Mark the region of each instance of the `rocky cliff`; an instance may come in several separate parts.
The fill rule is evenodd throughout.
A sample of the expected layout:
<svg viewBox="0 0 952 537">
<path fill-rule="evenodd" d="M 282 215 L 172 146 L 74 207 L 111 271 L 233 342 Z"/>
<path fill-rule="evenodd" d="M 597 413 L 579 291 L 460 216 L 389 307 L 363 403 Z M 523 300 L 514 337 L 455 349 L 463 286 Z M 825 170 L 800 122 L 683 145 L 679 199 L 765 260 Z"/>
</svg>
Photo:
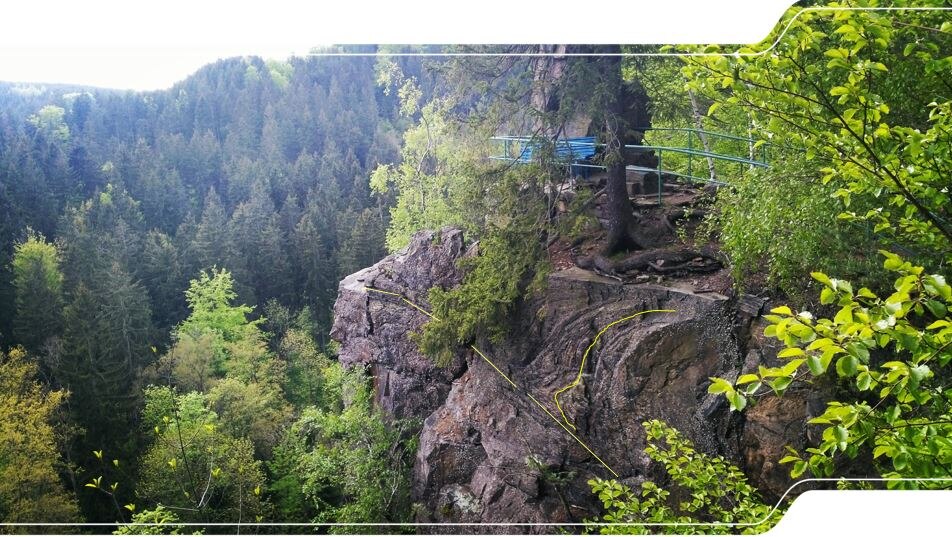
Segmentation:
<svg viewBox="0 0 952 537">
<path fill-rule="evenodd" d="M 462 351 L 450 367 L 436 368 L 409 338 L 428 318 L 399 297 L 424 306 L 430 286 L 452 287 L 463 278 L 455 261 L 472 253 L 458 229 L 419 233 L 407 248 L 347 278 L 340 284 L 332 336 L 341 343 L 340 360 L 345 366 L 369 365 L 381 409 L 395 418 L 421 418 L 420 441 L 412 476 L 414 497 L 421 505 L 420 522 L 571 522 L 597 516 L 599 507 L 586 482 L 594 476 L 612 477 L 609 467 L 630 485 L 662 475 L 643 453 L 643 420 L 662 419 L 686 434 L 706 453 L 726 455 L 744 468 L 767 496 L 778 495 L 788 484 L 785 469 L 775 466 L 785 444 L 801 447 L 806 439 L 805 418 L 816 403 L 793 394 L 781 400 L 768 398 L 743 416 L 730 414 L 724 400 L 706 393 L 710 376 L 734 378 L 742 371 L 773 360 L 777 349 L 767 346 L 762 338 L 761 301 L 693 290 L 688 282 L 627 284 L 574 267 L 550 274 L 545 293 L 518 306 L 510 336 L 502 345 L 476 344 L 499 371 L 472 350 Z M 616 320 L 643 310 L 674 310 L 645 314 L 607 329 L 586 359 L 579 384 L 559 397 L 575 433 L 606 465 L 602 464 L 553 419 L 560 415 L 552 396 L 577 378 L 583 354 L 601 329 Z M 369 287 L 401 296 L 369 291 Z"/>
</svg>

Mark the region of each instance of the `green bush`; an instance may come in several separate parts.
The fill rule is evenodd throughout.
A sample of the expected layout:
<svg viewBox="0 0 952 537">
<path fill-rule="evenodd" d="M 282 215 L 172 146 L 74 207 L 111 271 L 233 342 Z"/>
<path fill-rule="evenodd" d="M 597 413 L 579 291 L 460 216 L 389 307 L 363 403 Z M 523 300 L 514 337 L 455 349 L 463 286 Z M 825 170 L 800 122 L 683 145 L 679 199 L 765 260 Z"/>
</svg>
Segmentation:
<svg viewBox="0 0 952 537">
<path fill-rule="evenodd" d="M 798 477 L 808 470 L 818 478 L 834 475 L 837 459 L 844 455 L 850 459 L 871 454 L 875 471 L 888 478 L 915 478 L 948 477 L 952 462 L 952 389 L 948 387 L 952 357 L 952 289 L 941 274 L 926 274 L 923 269 L 885 251 L 884 268 L 898 276 L 892 293 L 882 298 L 867 288 L 854 289 L 850 283 L 815 271 L 812 276 L 823 285 L 820 302 L 837 308 L 834 317 L 816 319 L 807 311 L 796 313 L 786 306 L 775 308 L 765 318 L 771 323 L 763 333 L 783 342 L 786 347 L 777 357 L 789 360 L 779 368 L 762 367 L 756 372 L 740 376 L 734 383 L 714 377 L 709 392 L 725 394 L 733 410 L 741 410 L 769 390 L 780 396 L 795 382 L 808 382 L 811 377 L 830 375 L 833 369 L 841 385 L 843 400 L 828 402 L 825 412 L 810 422 L 824 427 L 820 443 L 801 454 L 793 450 L 779 462 L 792 464 L 791 477 Z M 890 481 L 889 487 L 924 488 L 946 488 L 947 482 Z"/>
<path fill-rule="evenodd" d="M 772 169 L 752 171 L 731 177 L 730 187 L 721 188 L 716 196 L 715 209 L 707 223 L 708 231 L 716 233 L 723 251 L 729 258 L 733 278 L 742 286 L 758 276 L 765 275 L 767 285 L 798 301 L 805 299 L 804 287 L 810 270 L 836 270 L 845 276 L 860 278 L 872 272 L 873 262 L 864 254 L 873 250 L 871 233 L 861 225 L 846 222 L 836 217 L 841 208 L 841 202 L 832 196 L 836 187 L 822 182 L 814 170 L 797 161 L 802 155 L 790 154 L 783 160 L 774 160 Z"/>
<path fill-rule="evenodd" d="M 696 451 L 691 441 L 686 439 L 676 430 L 657 420 L 643 423 L 649 443 L 644 452 L 652 460 L 663 465 L 674 487 L 668 490 L 649 480 L 642 483 L 640 493 L 633 492 L 630 487 L 613 480 L 593 479 L 588 482 L 606 510 L 600 521 L 590 521 L 589 531 L 597 530 L 603 534 L 645 534 L 649 533 L 704 534 L 761 533 L 772 527 L 782 513 L 761 501 L 757 492 L 738 468 L 719 456 L 714 457 Z"/>
</svg>

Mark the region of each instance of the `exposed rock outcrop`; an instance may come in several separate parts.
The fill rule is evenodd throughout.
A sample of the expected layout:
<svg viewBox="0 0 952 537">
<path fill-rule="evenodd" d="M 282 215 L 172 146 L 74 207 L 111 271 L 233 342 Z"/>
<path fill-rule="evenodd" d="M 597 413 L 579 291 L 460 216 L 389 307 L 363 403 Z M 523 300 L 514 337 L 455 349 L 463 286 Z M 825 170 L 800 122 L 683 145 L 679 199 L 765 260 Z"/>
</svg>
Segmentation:
<svg viewBox="0 0 952 537">
<path fill-rule="evenodd" d="M 723 399 L 706 393 L 710 376 L 736 378 L 740 371 L 774 359 L 775 351 L 752 332 L 763 330 L 749 304 L 738 310 L 736 299 L 714 293 L 695 293 L 691 289 L 651 284 L 625 284 L 576 267 L 551 274 L 543 296 L 519 305 L 509 339 L 499 346 L 481 342 L 476 346 L 516 384 L 515 388 L 477 353 L 463 350 L 448 368 L 436 368 L 409 338 L 428 317 L 396 296 L 366 289 L 393 292 L 424 306 L 430 286 L 453 287 L 463 278 L 455 262 L 468 254 L 460 230 L 418 233 L 406 249 L 348 277 L 340 285 L 332 336 L 341 343 L 340 359 L 344 365 L 369 365 L 376 381 L 376 395 L 384 411 L 397 418 L 414 417 L 424 420 L 413 475 L 414 499 L 423 505 L 421 521 L 484 522 L 569 522 L 597 516 L 600 508 L 585 481 L 595 476 L 611 478 L 613 474 L 555 421 L 559 414 L 552 395 L 577 378 L 583 353 L 603 327 L 618 319 L 644 310 L 675 310 L 667 313 L 648 313 L 608 329 L 587 358 L 579 384 L 559 397 L 574 433 L 625 482 L 635 486 L 641 479 L 661 475 L 643 453 L 644 433 L 640 424 L 647 419 L 662 419 L 686 434 L 704 452 L 727 455 L 748 470 L 767 493 L 779 494 L 788 484 L 785 470 L 774 465 L 784 444 L 802 445 L 806 433 L 803 423 L 810 410 L 804 398 L 791 397 L 756 407 L 746 418 L 730 414 Z"/>
</svg>

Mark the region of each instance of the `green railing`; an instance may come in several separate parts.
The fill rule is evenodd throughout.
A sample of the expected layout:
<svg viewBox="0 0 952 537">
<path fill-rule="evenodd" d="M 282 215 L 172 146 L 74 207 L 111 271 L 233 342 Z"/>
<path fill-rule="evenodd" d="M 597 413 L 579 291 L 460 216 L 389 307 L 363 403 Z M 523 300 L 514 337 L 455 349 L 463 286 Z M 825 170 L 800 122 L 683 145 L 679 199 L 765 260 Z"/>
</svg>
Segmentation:
<svg viewBox="0 0 952 537">
<path fill-rule="evenodd" d="M 748 137 L 693 128 L 645 128 L 645 143 L 649 146 L 685 149 L 689 151 L 670 152 L 668 158 L 662 157 L 667 162 L 666 166 L 677 175 L 695 180 L 702 180 L 724 183 L 723 178 L 731 177 L 753 168 L 763 168 L 769 165 L 768 157 L 769 145 Z"/>
<path fill-rule="evenodd" d="M 653 152 L 657 159 L 657 167 L 628 165 L 626 169 L 647 173 L 656 173 L 658 180 L 658 201 L 662 201 L 664 176 L 672 176 L 695 182 L 723 185 L 729 184 L 721 178 L 752 169 L 768 167 L 768 144 L 760 144 L 752 138 L 690 128 L 651 128 L 647 129 L 635 129 L 645 132 L 645 145 L 625 145 L 626 149 L 635 152 Z M 541 145 L 552 140 L 541 141 L 536 138 L 520 136 L 497 136 L 492 139 L 501 143 L 503 153 L 489 158 L 514 162 L 525 162 L 526 148 L 533 145 Z M 606 167 L 587 161 L 567 161 L 562 163 L 573 170 L 604 169 Z M 705 177 L 697 173 L 698 165 L 707 172 Z M 702 137 L 706 137 L 709 150 L 704 150 L 704 141 Z M 596 148 L 605 146 L 593 141 L 592 146 Z"/>
</svg>

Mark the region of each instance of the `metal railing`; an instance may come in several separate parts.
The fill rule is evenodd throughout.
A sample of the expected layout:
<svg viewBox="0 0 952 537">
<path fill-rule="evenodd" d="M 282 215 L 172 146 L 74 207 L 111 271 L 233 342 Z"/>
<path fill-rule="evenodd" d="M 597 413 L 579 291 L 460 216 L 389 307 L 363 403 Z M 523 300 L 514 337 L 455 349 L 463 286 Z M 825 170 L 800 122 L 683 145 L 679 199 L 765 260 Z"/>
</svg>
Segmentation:
<svg viewBox="0 0 952 537">
<path fill-rule="evenodd" d="M 767 144 L 760 144 L 751 138 L 722 133 L 689 128 L 652 128 L 643 130 L 647 141 L 651 132 L 670 132 L 687 134 L 686 141 L 675 141 L 686 145 L 625 145 L 624 148 L 636 152 L 653 152 L 657 159 L 657 167 L 628 165 L 625 169 L 645 173 L 656 173 L 658 180 L 658 203 L 662 202 L 664 176 L 672 176 L 696 182 L 724 185 L 729 184 L 716 178 L 701 177 L 695 174 L 695 157 L 706 163 L 722 163 L 726 165 L 737 165 L 742 175 L 746 169 L 769 168 Z M 502 143 L 503 151 L 501 155 L 490 156 L 491 159 L 525 163 L 527 154 L 534 155 L 534 148 L 554 141 L 524 136 L 496 136 L 491 139 Z M 704 150 L 701 137 L 706 136 L 711 139 L 733 142 L 742 142 L 746 147 L 747 157 Z M 565 160 L 561 164 L 575 168 L 604 170 L 605 166 L 588 162 Z M 606 145 L 600 143 L 582 144 L 596 149 Z M 720 176 L 727 171 L 721 165 L 721 170 L 716 170 L 715 177 Z M 702 148 L 695 148 L 695 136 Z M 751 154 L 756 152 L 758 158 L 750 158 Z"/>
</svg>

